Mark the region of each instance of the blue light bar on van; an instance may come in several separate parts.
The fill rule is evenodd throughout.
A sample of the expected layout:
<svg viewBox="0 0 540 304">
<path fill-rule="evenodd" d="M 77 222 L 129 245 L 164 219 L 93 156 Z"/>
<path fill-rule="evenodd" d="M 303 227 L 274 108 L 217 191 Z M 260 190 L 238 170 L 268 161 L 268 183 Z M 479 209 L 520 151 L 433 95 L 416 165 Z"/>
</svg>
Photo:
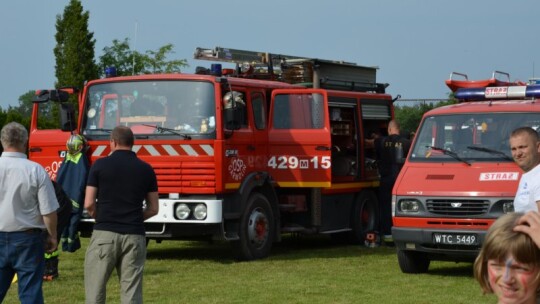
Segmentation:
<svg viewBox="0 0 540 304">
<path fill-rule="evenodd" d="M 500 99 L 521 98 L 525 98 L 529 97 L 534 98 L 540 98 L 540 85 L 530 85 L 528 86 L 516 86 L 494 87 L 468 88 L 458 89 L 455 94 L 455 97 L 460 100 L 477 100 Z"/>
</svg>

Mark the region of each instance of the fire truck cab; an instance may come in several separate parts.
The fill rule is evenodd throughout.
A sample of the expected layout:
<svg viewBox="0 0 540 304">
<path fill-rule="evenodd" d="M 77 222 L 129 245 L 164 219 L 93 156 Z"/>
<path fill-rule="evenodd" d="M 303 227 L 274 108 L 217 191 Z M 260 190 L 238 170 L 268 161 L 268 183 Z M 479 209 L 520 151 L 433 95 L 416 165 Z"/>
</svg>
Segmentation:
<svg viewBox="0 0 540 304">
<path fill-rule="evenodd" d="M 399 175 L 393 190 L 393 237 L 396 245 L 399 265 L 403 273 L 419 273 L 428 271 L 430 260 L 473 261 L 481 247 L 487 228 L 501 215 L 513 211 L 513 201 L 522 171 L 513 161 L 509 145 L 509 134 L 518 127 L 528 126 L 540 132 L 540 86 L 536 84 L 526 85 L 506 81 L 501 86 L 501 80 L 497 80 L 495 76 L 485 81 L 454 80 L 451 75 L 447 83 L 454 91 L 458 103 L 434 109 L 424 115 L 406 162 Z"/>
<path fill-rule="evenodd" d="M 73 114 L 69 106 L 63 103 L 61 130 L 38 129 L 38 119 L 47 108 L 47 101 L 62 101 L 63 89 L 42 91 L 34 106 L 30 134 L 30 158 L 42 164 L 54 179 L 65 153 L 65 143 L 71 132 L 83 135 L 88 143 L 87 156 L 91 162 L 110 154 L 109 139 L 111 130 L 118 125 L 130 126 L 135 136 L 134 150 L 138 157 L 152 165 L 157 175 L 160 207 L 158 214 L 145 222 L 147 238 L 156 240 L 215 239 L 231 241 L 238 259 L 249 260 L 267 257 L 274 242 L 279 241 L 283 233 L 330 234 L 362 242 L 367 232 L 377 230 L 378 220 L 376 191 L 379 181 L 372 145 L 367 139 L 370 130 L 385 130 L 387 123 L 393 116 L 393 99 L 384 91 L 387 85 L 375 82 L 376 68 L 342 62 L 222 48 L 211 49 L 196 48 L 195 58 L 233 64 L 235 68 L 224 68 L 219 62 L 208 68 L 197 68 L 195 74 L 167 74 L 112 77 L 88 81 L 78 96 L 78 120 L 69 119 Z M 88 236 L 92 231 L 93 219 L 83 218 L 79 226 L 82 234 Z"/>
</svg>

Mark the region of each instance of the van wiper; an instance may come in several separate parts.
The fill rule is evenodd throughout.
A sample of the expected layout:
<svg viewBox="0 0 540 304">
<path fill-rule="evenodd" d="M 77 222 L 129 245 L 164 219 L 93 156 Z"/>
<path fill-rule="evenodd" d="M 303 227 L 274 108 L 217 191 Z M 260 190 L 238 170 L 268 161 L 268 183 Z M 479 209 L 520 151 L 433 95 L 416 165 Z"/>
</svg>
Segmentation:
<svg viewBox="0 0 540 304">
<path fill-rule="evenodd" d="M 182 137 L 185 139 L 191 140 L 191 136 L 190 136 L 186 134 L 180 133 L 173 129 L 161 127 L 157 125 L 152 125 L 142 124 L 145 126 L 151 127 L 156 129 L 158 133 L 163 134 L 164 132 L 168 132 Z"/>
<path fill-rule="evenodd" d="M 505 153 L 501 151 L 492 149 L 486 147 L 480 146 L 467 146 L 467 148 L 472 150 L 484 152 L 492 154 L 497 155 L 506 160 L 514 161 L 513 160 L 513 158 L 512 158 Z"/>
<path fill-rule="evenodd" d="M 450 156 L 455 159 L 464 163 L 470 166 L 471 164 L 457 155 L 458 154 L 454 152 L 446 149 L 434 146 L 426 146 L 426 148 L 429 148 L 434 150 L 443 152 L 443 154 Z"/>
</svg>

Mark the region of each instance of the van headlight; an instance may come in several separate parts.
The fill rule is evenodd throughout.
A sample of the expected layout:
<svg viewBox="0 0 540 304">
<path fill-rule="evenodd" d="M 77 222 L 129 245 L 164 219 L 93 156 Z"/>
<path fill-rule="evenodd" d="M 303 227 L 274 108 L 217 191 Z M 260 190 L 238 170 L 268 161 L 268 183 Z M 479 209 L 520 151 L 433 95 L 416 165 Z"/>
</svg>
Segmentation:
<svg viewBox="0 0 540 304">
<path fill-rule="evenodd" d="M 513 201 L 509 202 L 507 202 L 503 203 L 503 211 L 505 214 L 514 212 L 514 208 Z"/>
<path fill-rule="evenodd" d="M 399 201 L 398 207 L 400 212 L 409 213 L 418 213 L 420 209 L 420 203 L 418 200 L 412 199 L 404 199 Z"/>
</svg>

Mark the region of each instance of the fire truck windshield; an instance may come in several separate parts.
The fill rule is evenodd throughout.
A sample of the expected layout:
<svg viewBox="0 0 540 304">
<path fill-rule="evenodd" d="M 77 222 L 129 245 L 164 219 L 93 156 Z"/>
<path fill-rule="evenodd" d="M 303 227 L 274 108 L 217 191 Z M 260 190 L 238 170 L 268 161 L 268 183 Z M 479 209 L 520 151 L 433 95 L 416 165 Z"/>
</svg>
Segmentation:
<svg viewBox="0 0 540 304">
<path fill-rule="evenodd" d="M 206 137 L 215 135 L 215 113 L 214 86 L 210 82 L 190 81 L 172 81 L 168 80 L 160 81 L 150 81 L 114 82 L 97 84 L 89 87 L 86 99 L 85 116 L 82 127 L 83 135 L 107 135 L 117 125 L 129 126 L 135 135 L 139 134 L 174 137 L 179 136 L 186 138 L 183 134 Z M 171 132 L 160 132 L 160 130 L 171 130 Z"/>
<path fill-rule="evenodd" d="M 432 116 L 425 118 L 418 132 L 410 157 L 410 161 L 444 162 L 471 161 L 497 161 L 512 162 L 509 140 L 510 133 L 518 127 L 529 126 L 538 131 L 540 130 L 540 113 L 477 113 L 465 114 L 458 114 Z"/>
</svg>

